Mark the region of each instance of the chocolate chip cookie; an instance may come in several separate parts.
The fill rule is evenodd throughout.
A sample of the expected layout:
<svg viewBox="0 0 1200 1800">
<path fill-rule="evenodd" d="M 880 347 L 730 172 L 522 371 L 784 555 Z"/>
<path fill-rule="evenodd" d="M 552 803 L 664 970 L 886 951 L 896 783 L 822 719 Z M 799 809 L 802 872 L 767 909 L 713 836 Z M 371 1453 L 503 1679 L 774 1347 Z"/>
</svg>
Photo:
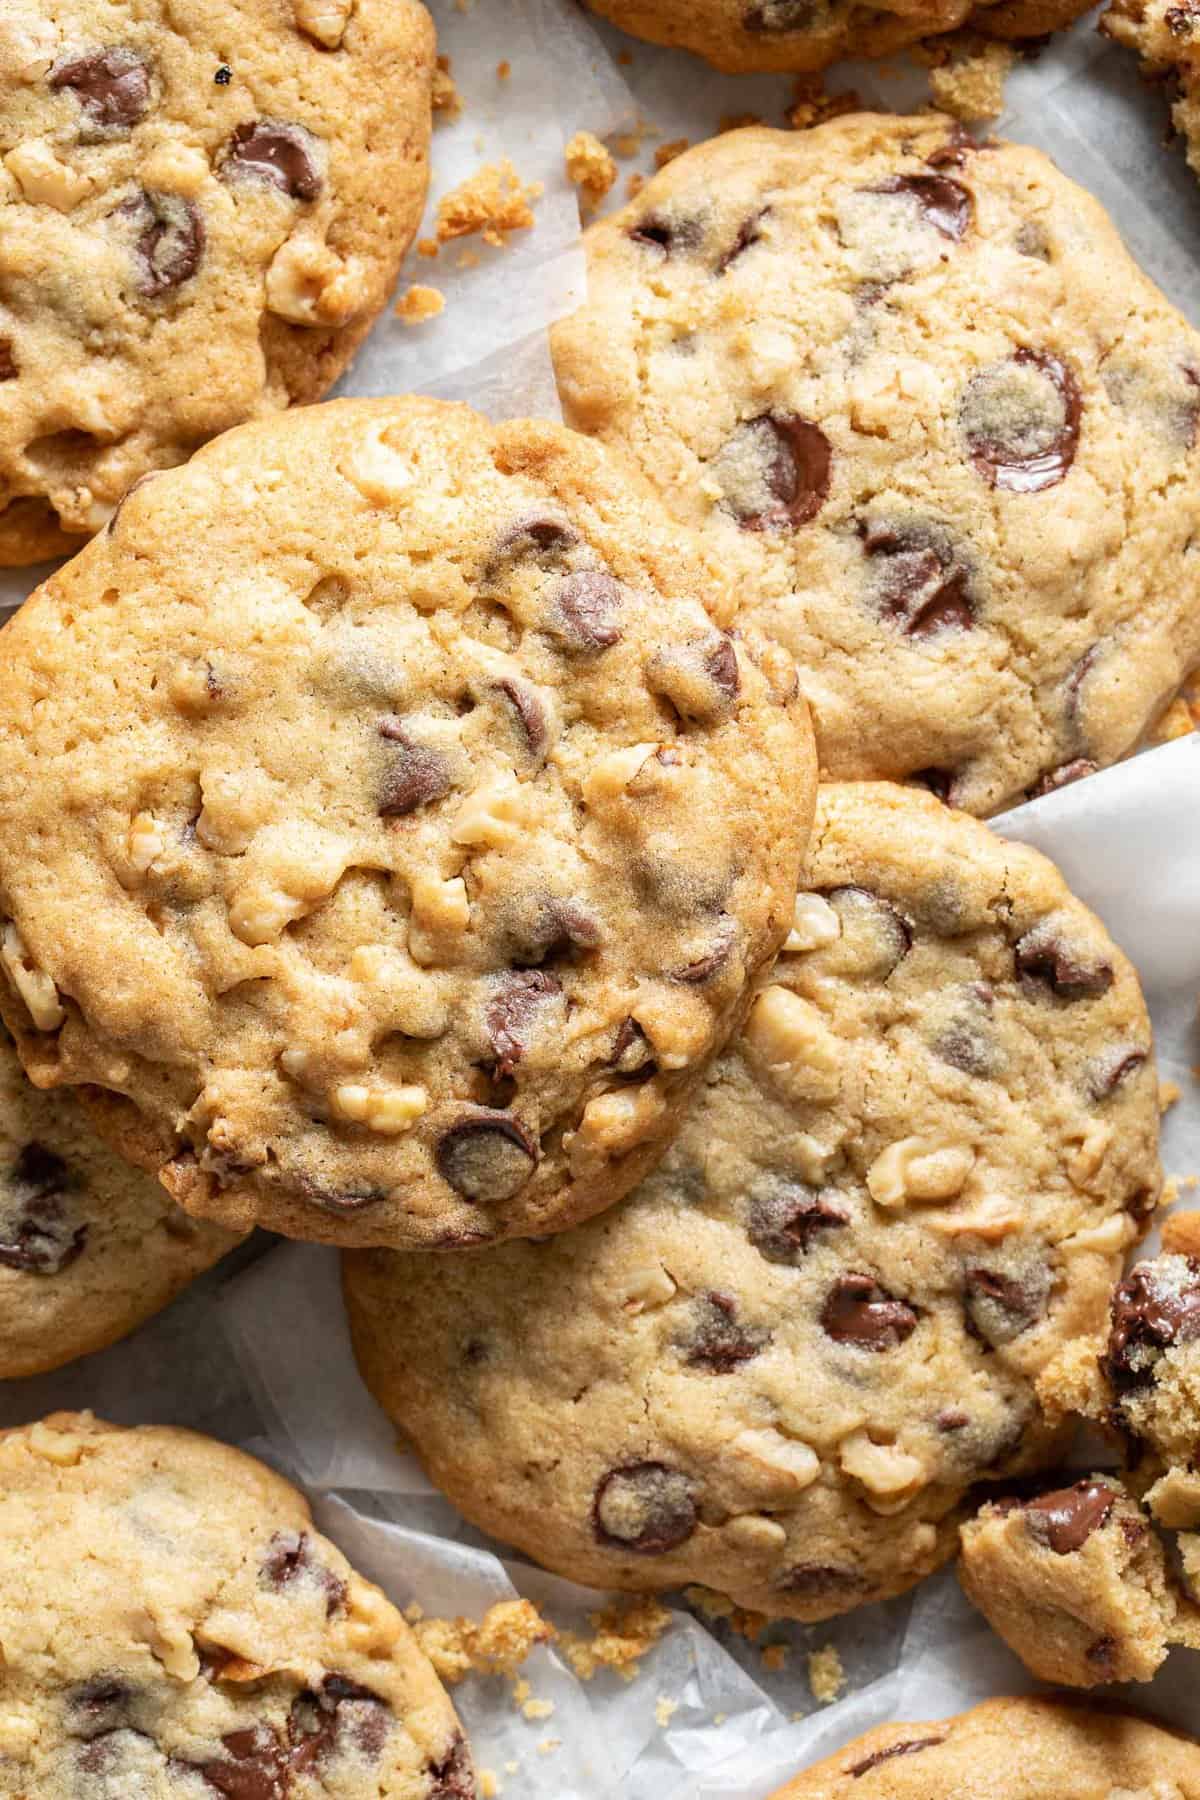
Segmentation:
<svg viewBox="0 0 1200 1800">
<path fill-rule="evenodd" d="M 0 1793 L 46 1800 L 77 1800 L 77 1796 L 201 1800 L 215 1793 L 236 1800 L 474 1800 L 471 1758 L 451 1705 L 404 1620 L 379 1589 L 357 1575 L 334 1545 L 315 1532 L 304 1497 L 271 1470 L 224 1445 L 179 1429 L 111 1427 L 86 1414 L 58 1414 L 0 1438 Z"/>
<path fill-rule="evenodd" d="M 0 20 L 0 566 L 64 553 L 105 524 L 125 490 L 147 471 L 183 461 L 197 445 L 242 420 L 317 398 L 340 374 L 382 306 L 421 215 L 426 182 L 433 30 L 416 0 L 151 0 L 6 0 Z"/>
<path fill-rule="evenodd" d="M 944 33 L 966 23 L 988 36 L 1017 37 L 1037 35 L 1066 26 L 1087 9 L 1081 0 L 1001 0 L 1000 4 L 967 0 L 921 0 L 919 5 L 864 6 L 856 0 L 585 0 L 593 11 L 635 36 L 656 43 L 695 51 L 720 71 L 735 73 L 762 71 L 801 72 L 822 69 L 841 58 L 879 57 L 917 40 Z"/>
<path fill-rule="evenodd" d="M 1172 124 L 1185 143 L 1188 163 L 1200 175 L 1200 10 L 1189 0 L 1113 0 L 1099 21 L 1099 29 L 1113 40 L 1137 52 L 1145 76 L 1162 85 L 1170 100 Z"/>
<path fill-rule="evenodd" d="M 1176 1800 L 1197 1800 L 1200 1795 L 1200 1743 L 1122 1708 L 1084 1709 L 1043 1698 L 993 1700 L 949 1720 L 886 1725 L 869 1732 L 779 1790 L 774 1800 L 964 1800 L 966 1796 L 1003 1796 L 1003 1800 L 1156 1800 L 1169 1794 Z"/>
<path fill-rule="evenodd" d="M 729 133 L 674 160 L 624 209 L 587 232 L 590 303 L 554 329 L 554 356 L 568 421 L 628 453 L 742 585 L 746 613 L 794 652 L 815 718 L 822 769 L 838 778 L 888 777 L 922 782 L 960 808 L 982 815 L 1082 776 L 1132 750 L 1200 655 L 1200 554 L 1193 526 L 1200 500 L 1200 339 L 1131 262 L 1104 213 L 1040 153 L 1007 144 L 978 147 L 947 119 L 853 115 L 798 134 L 755 129 Z"/>
<path fill-rule="evenodd" d="M 237 1236 L 185 1214 L 153 1179 L 125 1163 L 98 1140 L 72 1096 L 42 1093 L 30 1086 L 6 1037 L 0 1035 L 0 1380 L 39 1373 L 106 1346 L 149 1318 L 238 1241 Z"/>
<path fill-rule="evenodd" d="M 1099 1474 L 1024 1501 L 1007 1498 L 988 1505 L 963 1527 L 959 1576 L 968 1596 L 1035 1676 L 1046 1681 L 1086 1688 L 1108 1683 L 1151 1680 L 1175 1642 L 1200 1647 L 1200 1611 L 1178 1589 L 1169 1567 L 1165 1546 L 1136 1501 L 1115 1478 Z"/>
<path fill-rule="evenodd" d="M 420 1452 L 432 1478 L 473 1522 L 572 1578 L 606 1588 L 662 1589 L 700 1581 L 765 1614 L 817 1620 L 903 1590 L 953 1554 L 966 1489 L 1046 1465 L 1058 1447 L 1037 1406 L 1033 1384 L 1063 1343 L 1099 1326 L 1112 1280 L 1158 1194 L 1156 1089 L 1147 1019 L 1132 968 L 1046 860 L 918 791 L 878 783 L 822 787 L 807 878 L 784 954 L 735 1047 L 719 1061 L 667 1159 L 630 1200 L 574 1233 L 462 1260 L 362 1253 L 345 1260 L 354 1347 L 369 1387 Z"/>
<path fill-rule="evenodd" d="M 125 1153 L 153 1168 L 186 1209 L 241 1230 L 257 1220 L 298 1237 L 439 1248 L 561 1227 L 618 1199 L 660 1154 L 708 1062 L 741 1021 L 754 981 L 785 938 L 816 784 L 811 731 L 787 656 L 722 628 L 722 592 L 664 514 L 589 440 L 536 421 L 492 426 L 465 407 L 397 399 L 334 403 L 245 426 L 130 495 L 110 529 L 28 601 L 5 631 L 8 677 L 0 702 L 0 997 L 27 1065 L 41 1084 L 91 1083 L 111 1096 L 92 1116 Z"/>
</svg>

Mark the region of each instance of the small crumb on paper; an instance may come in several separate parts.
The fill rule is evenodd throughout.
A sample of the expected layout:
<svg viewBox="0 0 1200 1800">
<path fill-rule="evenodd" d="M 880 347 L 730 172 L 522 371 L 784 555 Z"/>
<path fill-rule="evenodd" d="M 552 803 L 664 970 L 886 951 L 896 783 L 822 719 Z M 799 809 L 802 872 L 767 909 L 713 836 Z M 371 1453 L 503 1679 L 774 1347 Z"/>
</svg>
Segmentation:
<svg viewBox="0 0 1200 1800">
<path fill-rule="evenodd" d="M 588 1615 L 593 1634 L 590 1638 L 564 1631 L 559 1634 L 558 1647 L 577 1676 L 589 1681 L 600 1668 L 612 1669 L 628 1681 L 637 1675 L 640 1660 L 653 1646 L 670 1624 L 670 1613 L 651 1595 L 623 1606 Z"/>
<path fill-rule="evenodd" d="M 775 1643 L 763 1647 L 760 1654 L 761 1661 L 764 1668 L 771 1672 L 782 1672 L 786 1666 L 790 1655 L 790 1646 L 784 1643 Z"/>
<path fill-rule="evenodd" d="M 994 119 L 1004 110 L 1004 82 L 1016 59 L 1014 48 L 1006 43 L 986 40 L 970 33 L 960 34 L 952 33 L 941 39 L 930 40 L 914 49 L 914 59 L 929 69 L 929 86 L 934 105 L 964 123 Z"/>
<path fill-rule="evenodd" d="M 451 61 L 448 56 L 438 55 L 434 71 L 432 87 L 432 108 L 439 121 L 451 123 L 463 114 L 464 102 L 451 73 Z"/>
<path fill-rule="evenodd" d="M 809 1685 L 814 1697 L 822 1704 L 833 1703 L 844 1687 L 847 1680 L 839 1653 L 833 1645 L 827 1645 L 807 1654 L 807 1669 Z"/>
<path fill-rule="evenodd" d="M 629 199 L 636 198 L 645 185 L 646 178 L 642 173 L 634 171 L 628 176 L 626 192 Z"/>
<path fill-rule="evenodd" d="M 496 1602 L 478 1622 L 461 1616 L 455 1619 L 425 1618 L 417 1608 L 410 1608 L 407 1614 L 420 1646 L 444 1683 L 454 1685 L 470 1673 L 512 1675 L 537 1645 L 553 1641 L 555 1629 L 527 1599 Z"/>
<path fill-rule="evenodd" d="M 586 198 L 596 204 L 610 190 L 617 178 L 616 164 L 609 150 L 594 133 L 581 129 L 574 134 L 565 147 L 564 158 L 568 179 L 583 191 Z"/>
<path fill-rule="evenodd" d="M 1163 1228 L 1163 1247 L 1167 1253 L 1191 1256 L 1200 1256 L 1200 1210 L 1179 1213 L 1165 1221 Z"/>
<path fill-rule="evenodd" d="M 1160 1114 L 1164 1114 L 1181 1098 L 1181 1089 L 1176 1082 L 1167 1080 L 1159 1083 L 1158 1101 Z"/>
<path fill-rule="evenodd" d="M 486 243 L 499 247 L 505 245 L 507 233 L 531 228 L 535 222 L 532 206 L 543 192 L 541 183 L 523 184 L 511 161 L 506 158 L 497 163 L 484 165 L 472 176 L 442 197 L 438 204 L 436 218 L 436 238 L 439 243 L 479 233 Z"/>
<path fill-rule="evenodd" d="M 831 95 L 825 88 L 821 73 L 799 75 L 794 82 L 792 100 L 785 114 L 787 125 L 796 130 L 807 129 L 831 119 L 860 109 L 862 103 L 856 91 L 852 90 Z"/>
<path fill-rule="evenodd" d="M 678 1708 L 679 1702 L 671 1700 L 665 1696 L 661 1696 L 656 1700 L 655 1713 L 656 1721 L 660 1729 L 666 1729 Z"/>
<path fill-rule="evenodd" d="M 439 315 L 445 308 L 445 296 L 436 288 L 413 283 L 406 290 L 394 307 L 395 316 L 408 325 L 420 324 Z"/>
<path fill-rule="evenodd" d="M 499 81 L 504 82 L 510 79 L 511 73 L 511 63 L 506 59 L 500 62 L 496 68 L 496 76 Z"/>
<path fill-rule="evenodd" d="M 727 1596 L 699 1585 L 694 1585 L 684 1588 L 684 1596 L 692 1607 L 709 1620 L 714 1620 L 731 1617 L 734 1611 L 734 1603 Z"/>
<path fill-rule="evenodd" d="M 501 1785 L 493 1771 L 487 1768 L 481 1768 L 478 1772 L 478 1783 L 481 1800 L 495 1800 L 503 1791 Z"/>
<path fill-rule="evenodd" d="M 513 1702 L 519 1707 L 525 1719 L 529 1721 L 538 1721 L 550 1717 L 555 1710 L 553 1702 L 533 1697 L 530 1683 L 524 1679 L 519 1679 L 513 1684 Z"/>
<path fill-rule="evenodd" d="M 663 144 L 657 147 L 652 155 L 656 169 L 661 169 L 686 151 L 690 146 L 690 139 L 682 137 Z"/>
</svg>

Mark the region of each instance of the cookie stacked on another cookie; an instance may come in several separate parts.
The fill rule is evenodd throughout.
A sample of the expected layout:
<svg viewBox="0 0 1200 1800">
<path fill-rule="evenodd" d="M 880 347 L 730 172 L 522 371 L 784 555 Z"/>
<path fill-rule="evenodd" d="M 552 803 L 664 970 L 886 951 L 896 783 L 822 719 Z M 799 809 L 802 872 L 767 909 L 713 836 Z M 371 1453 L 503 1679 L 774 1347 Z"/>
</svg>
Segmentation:
<svg viewBox="0 0 1200 1800">
<path fill-rule="evenodd" d="M 109 530 L 33 596 L 5 630 L 7 676 L 0 697 L 0 1005 L 39 1084 L 90 1084 L 92 1115 L 123 1151 L 155 1170 L 186 1209 L 239 1230 L 259 1221 L 294 1235 L 337 1242 L 442 1249 L 560 1228 L 617 1200 L 655 1160 L 786 934 L 814 801 L 813 737 L 788 658 L 748 632 L 728 633 L 722 587 L 649 496 L 588 439 L 536 421 L 492 426 L 465 407 L 398 399 L 337 403 L 242 427 L 132 493 Z"/>
<path fill-rule="evenodd" d="M 856 114 L 804 132 L 734 131 L 676 158 L 625 208 L 588 231 L 589 303 L 553 331 L 554 359 L 567 420 L 633 459 L 676 515 L 741 579 L 745 614 L 793 652 L 814 713 L 822 771 L 834 777 L 920 780 L 964 810 L 984 815 L 1077 778 L 1130 752 L 1200 657 L 1200 562 L 1193 529 L 1200 501 L 1200 338 L 1131 262 L 1105 213 L 1037 151 L 1006 144 L 977 145 L 949 120 Z"/>
<path fill-rule="evenodd" d="M 765 1614 L 817 1620 L 906 1589 L 952 1555 L 968 1489 L 1048 1466 L 1062 1442 L 1037 1405 L 1036 1381 L 1069 1342 L 1099 1327 L 1113 1279 L 1158 1199 L 1157 1096 L 1148 1020 L 1132 968 L 1046 860 L 920 792 L 879 783 L 822 787 L 813 846 L 789 941 L 737 1044 L 716 1065 L 663 1165 L 624 1203 L 566 1236 L 452 1260 L 355 1252 L 344 1263 L 352 1336 L 367 1384 L 419 1452 L 433 1479 L 471 1521 L 571 1578 L 605 1588 L 665 1589 L 699 1581 Z"/>
<path fill-rule="evenodd" d="M 342 372 L 383 305 L 421 216 L 426 185 L 434 31 L 420 0 L 189 0 L 187 7 L 127 0 L 6 0 L 0 20 L 0 565 L 27 563 L 67 551 L 106 523 L 125 490 L 148 470 L 183 461 L 200 443 L 247 418 L 318 398 Z"/>
<path fill-rule="evenodd" d="M 474 1800 L 476 1788 L 470 1756 L 453 1708 L 401 1615 L 313 1526 L 307 1503 L 282 1477 L 224 1444 L 168 1428 L 117 1429 L 84 1414 L 58 1414 L 0 1438 L 0 1793 L 51 1800 L 87 1795 L 197 1800 L 215 1793 L 236 1800 Z"/>
</svg>

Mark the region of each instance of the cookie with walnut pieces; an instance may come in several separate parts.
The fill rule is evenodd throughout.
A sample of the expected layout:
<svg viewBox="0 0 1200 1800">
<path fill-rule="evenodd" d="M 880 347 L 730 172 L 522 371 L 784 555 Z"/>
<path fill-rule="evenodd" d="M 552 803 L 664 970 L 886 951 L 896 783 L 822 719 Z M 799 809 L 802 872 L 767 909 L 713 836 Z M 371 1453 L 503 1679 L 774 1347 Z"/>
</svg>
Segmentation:
<svg viewBox="0 0 1200 1800">
<path fill-rule="evenodd" d="M 822 787 L 807 877 L 785 950 L 735 1046 L 719 1060 L 666 1160 L 627 1202 L 568 1235 L 451 1260 L 361 1252 L 345 1259 L 354 1349 L 371 1390 L 421 1455 L 431 1477 L 472 1522 L 573 1579 L 603 1588 L 651 1590 L 701 1583 L 760 1613 L 815 1621 L 903 1591 L 952 1555 L 967 1490 L 1045 1467 L 1061 1446 L 1038 1407 L 1034 1384 L 1064 1343 L 1100 1327 L 1110 1287 L 1159 1194 L 1157 1093 L 1146 1013 L 1132 968 L 1045 858 L 917 791 L 878 783 Z"/>
<path fill-rule="evenodd" d="M 1184 141 L 1188 164 L 1200 176 L 1200 7 L 1192 0 L 1112 0 L 1099 22 L 1099 29 L 1115 41 L 1137 52 L 1143 73 L 1169 97 L 1172 126 Z"/>
<path fill-rule="evenodd" d="M 61 1414 L 0 1435 L 0 1714 L 0 1793 L 60 1800 L 86 1795 L 163 1800 L 318 1800 L 474 1800 L 476 1788 L 469 1751 L 449 1700 L 399 1612 L 314 1528 L 305 1499 L 275 1472 L 222 1443 L 171 1427 L 116 1428 L 85 1414 Z"/>
<path fill-rule="evenodd" d="M 31 562 L 71 550 L 106 523 L 124 492 L 147 471 L 184 461 L 203 441 L 244 420 L 319 397 L 342 372 L 383 305 L 422 213 L 427 174 L 434 29 L 419 0 L 187 0 L 5 0 L 0 10 L 0 565 Z"/>
<path fill-rule="evenodd" d="M 977 145 L 947 118 L 853 115 L 801 133 L 753 128 L 725 135 L 674 160 L 628 206 L 586 233 L 591 297 L 552 337 L 567 422 L 632 456 L 675 513 L 741 581 L 746 614 L 794 653 L 815 718 L 822 771 L 840 779 L 882 777 L 922 782 L 963 810 L 985 815 L 1083 776 L 1133 750 L 1200 656 L 1200 555 L 1193 525 L 1200 505 L 1200 338 L 1133 264 L 1102 209 L 1037 151 L 1006 144 Z"/>
<path fill-rule="evenodd" d="M 27 1081 L 9 1041 L 0 1032 L 0 1380 L 32 1375 L 104 1347 L 145 1321 L 239 1241 L 235 1235 L 185 1214 L 151 1177 L 131 1167 L 97 1138 L 72 1094 L 39 1092 Z"/>
<path fill-rule="evenodd" d="M 491 425 L 467 408 L 422 400 L 342 401 L 244 426 L 136 490 L 107 531 L 38 591 L 7 626 L 0 737 L 0 1003 L 38 1084 L 89 1083 L 92 1118 L 130 1158 L 154 1169 L 187 1210 L 240 1230 L 257 1221 L 292 1235 L 352 1244 L 447 1248 L 562 1227 L 617 1200 L 659 1156 L 708 1063 L 741 1021 L 755 980 L 783 943 L 812 814 L 815 774 L 811 729 L 787 655 L 722 625 L 723 590 L 662 511 L 591 441 L 538 421 Z"/>
<path fill-rule="evenodd" d="M 966 1796 L 1002 1800 L 1161 1800 L 1200 1800 L 1200 1742 L 1111 1702 L 1101 1710 L 1070 1705 L 1048 1698 L 1000 1698 L 948 1720 L 884 1725 L 858 1738 L 778 1791 L 773 1800 L 966 1800 Z"/>
</svg>

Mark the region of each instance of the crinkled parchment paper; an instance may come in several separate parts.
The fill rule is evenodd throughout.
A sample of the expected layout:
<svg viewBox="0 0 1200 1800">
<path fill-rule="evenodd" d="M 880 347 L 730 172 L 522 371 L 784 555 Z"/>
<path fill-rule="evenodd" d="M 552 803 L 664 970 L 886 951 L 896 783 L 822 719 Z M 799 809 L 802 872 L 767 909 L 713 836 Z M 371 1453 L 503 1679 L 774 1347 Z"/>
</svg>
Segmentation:
<svg viewBox="0 0 1200 1800">
<path fill-rule="evenodd" d="M 948 1572 L 909 1596 L 818 1627 L 770 1626 L 756 1644 L 681 1610 L 631 1682 L 605 1672 L 582 1684 L 550 1648 L 536 1649 L 524 1670 L 533 1696 L 554 1710 L 526 1720 L 502 1677 L 470 1678 L 455 1691 L 480 1764 L 521 1800 L 761 1800 L 791 1773 L 883 1720 L 939 1717 L 990 1695 L 1029 1689 L 1023 1670 L 969 1609 Z M 532 1598 L 557 1625 L 582 1631 L 603 1598 L 502 1555 L 436 1495 L 357 1380 L 350 1355 L 333 1252 L 260 1240 L 238 1252 L 132 1340 L 57 1374 L 0 1387 L 0 1426 L 61 1406 L 88 1406 L 119 1421 L 180 1422 L 240 1443 L 290 1472 L 312 1492 L 323 1527 L 403 1605 L 472 1617 L 515 1592 Z M 459 121 L 437 128 L 431 205 L 483 163 L 510 156 L 523 181 L 543 183 L 536 228 L 493 250 L 473 240 L 445 247 L 435 261 L 411 256 L 401 281 L 437 286 L 447 297 L 443 315 L 414 328 L 385 313 L 341 391 L 370 394 L 412 389 L 470 400 L 495 416 L 556 411 L 544 327 L 579 302 L 585 282 L 575 195 L 563 177 L 562 148 L 574 131 L 644 128 L 640 158 L 621 169 L 648 168 L 656 143 L 711 135 L 723 116 L 748 112 L 781 124 L 791 84 L 782 78 L 720 78 L 695 61 L 595 30 L 571 0 L 431 0 L 442 42 L 467 105 Z M 1191 736 L 1006 815 L 997 828 L 1050 853 L 1138 966 L 1154 1018 L 1161 1074 L 1182 1090 L 1163 1127 L 1167 1172 L 1200 1172 L 1200 1043 L 1195 1026 L 1200 970 L 1200 738 Z M 1039 145 L 1107 204 L 1137 256 L 1182 309 L 1200 319 L 1200 188 L 1161 143 L 1166 113 L 1158 91 L 1142 86 L 1131 57 L 1102 43 L 1088 20 L 1011 76 L 998 133 Z M 1200 1658 L 1176 1651 L 1157 1681 L 1126 1696 L 1182 1726 L 1200 1721 Z M 829 86 L 856 89 L 865 103 L 898 110 L 923 98 L 923 78 L 897 62 L 842 67 Z M 849 1677 L 845 1698 L 821 1709 L 807 1687 L 805 1651 L 836 1645 Z M 0 577 L 0 603 L 16 604 L 43 571 Z M 763 1667 L 764 1644 L 789 1647 L 782 1669 Z"/>
</svg>

